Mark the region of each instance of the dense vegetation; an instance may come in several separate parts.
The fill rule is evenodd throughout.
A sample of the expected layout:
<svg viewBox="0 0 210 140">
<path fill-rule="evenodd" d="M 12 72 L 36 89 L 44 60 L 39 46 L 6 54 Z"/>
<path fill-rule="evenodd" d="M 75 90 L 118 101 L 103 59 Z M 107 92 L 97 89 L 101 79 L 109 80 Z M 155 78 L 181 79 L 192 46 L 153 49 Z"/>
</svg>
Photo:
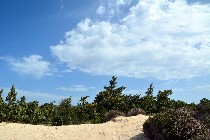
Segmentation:
<svg viewBox="0 0 210 140">
<path fill-rule="evenodd" d="M 195 118 L 197 112 L 193 111 L 192 108 L 186 107 L 181 107 L 183 108 L 173 109 L 169 109 L 164 112 L 159 113 L 150 118 L 145 122 L 143 126 L 144 130 L 144 134 L 152 140 L 184 140 L 188 139 L 203 140 L 209 140 L 210 138 L 210 132 L 206 125 L 200 120 Z"/>
<path fill-rule="evenodd" d="M 14 122 L 35 124 L 54 125 L 67 125 L 71 124 L 94 123 L 103 123 L 119 115 L 131 116 L 132 115 L 142 114 L 153 115 L 143 124 L 145 135 L 154 140 L 163 139 L 193 139 L 200 138 L 206 139 L 208 133 L 210 128 L 210 100 L 203 98 L 198 105 L 193 103 L 189 104 L 179 100 L 173 100 L 168 97 L 172 94 L 172 90 L 159 91 L 155 97 L 153 94 L 153 84 L 151 84 L 145 93 L 145 96 L 141 97 L 141 95 L 131 95 L 123 94 L 124 86 L 117 87 L 117 77 L 113 76 L 108 85 L 103 88 L 105 89 L 97 94 L 93 102 L 87 102 L 88 96 L 82 97 L 77 105 L 72 105 L 71 97 L 61 100 L 58 106 L 54 102 L 41 104 L 40 106 L 38 101 L 26 102 L 25 96 L 21 97 L 19 101 L 17 98 L 17 93 L 13 85 L 5 100 L 2 96 L 3 88 L 0 92 L 0 122 Z"/>
</svg>

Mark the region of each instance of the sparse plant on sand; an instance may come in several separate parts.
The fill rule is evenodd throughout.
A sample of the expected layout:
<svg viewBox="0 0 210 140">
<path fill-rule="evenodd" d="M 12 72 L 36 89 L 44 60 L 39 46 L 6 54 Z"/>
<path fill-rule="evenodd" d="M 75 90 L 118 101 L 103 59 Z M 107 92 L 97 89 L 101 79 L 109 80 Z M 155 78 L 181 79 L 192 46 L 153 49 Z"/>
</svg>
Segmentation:
<svg viewBox="0 0 210 140">
<path fill-rule="evenodd" d="M 106 121 L 109 121 L 117 117 L 121 116 L 125 116 L 126 115 L 122 112 L 116 110 L 112 110 L 106 113 Z"/>
<path fill-rule="evenodd" d="M 145 115 L 146 113 L 143 109 L 139 108 L 135 108 L 131 110 L 127 113 L 127 116 L 135 116 L 140 114 Z"/>
</svg>

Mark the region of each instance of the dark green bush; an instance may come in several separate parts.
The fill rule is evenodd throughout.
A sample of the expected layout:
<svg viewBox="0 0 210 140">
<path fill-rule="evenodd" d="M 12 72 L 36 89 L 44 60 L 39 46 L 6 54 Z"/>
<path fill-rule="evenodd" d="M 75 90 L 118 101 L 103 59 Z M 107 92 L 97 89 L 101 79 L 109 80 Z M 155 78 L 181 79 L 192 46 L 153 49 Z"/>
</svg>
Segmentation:
<svg viewBox="0 0 210 140">
<path fill-rule="evenodd" d="M 131 110 L 127 113 L 127 116 L 135 116 L 140 114 L 145 115 L 146 113 L 143 109 L 139 108 L 135 108 Z"/>
<path fill-rule="evenodd" d="M 157 111 L 158 113 L 164 111 L 168 108 L 172 108 L 172 103 L 169 97 L 172 93 L 172 90 L 165 90 L 163 91 L 159 91 L 156 97 L 156 103 Z"/>
<path fill-rule="evenodd" d="M 195 132 L 193 135 L 201 134 L 199 129 L 196 126 L 200 127 L 200 123 L 204 124 L 210 130 L 210 100 L 204 98 L 198 105 L 194 104 L 188 104 L 182 101 L 171 100 L 168 96 L 172 94 L 172 90 L 166 90 L 158 92 L 157 96 L 153 96 L 153 84 L 151 84 L 145 93 L 145 97 L 140 97 L 140 95 L 126 94 L 122 94 L 125 88 L 124 86 L 118 87 L 117 84 L 117 77 L 113 77 L 109 82 L 109 86 L 104 86 L 104 90 L 98 93 L 95 98 L 93 102 L 87 102 L 87 99 L 89 96 L 82 97 L 78 104 L 73 106 L 71 103 L 71 97 L 64 99 L 57 106 L 54 102 L 41 104 L 40 106 L 38 101 L 26 102 L 26 98 L 24 96 L 20 98 L 20 100 L 17 99 L 17 93 L 13 85 L 5 99 L 2 98 L 3 90 L 0 90 L 0 122 L 4 121 L 35 124 L 56 125 L 68 125 L 72 124 L 95 123 L 102 123 L 107 121 L 118 116 L 124 116 L 126 113 L 128 116 L 140 114 L 155 114 L 161 112 L 165 112 L 159 114 L 153 117 L 157 119 L 149 119 L 148 123 L 144 125 L 148 127 L 146 127 L 145 132 L 151 129 L 153 134 L 157 137 L 166 136 L 170 136 L 169 134 L 172 130 L 178 134 L 182 134 L 185 136 L 189 136 L 183 132 L 191 134 L 192 130 L 188 130 L 191 126 L 191 124 L 196 125 L 193 128 Z M 188 116 L 186 116 L 186 113 L 181 112 L 182 120 L 175 120 L 180 117 L 180 110 L 178 110 L 178 113 L 170 112 L 166 112 L 165 111 L 171 108 L 175 109 L 186 106 L 190 107 L 195 111 Z M 183 131 L 181 131 L 170 128 L 176 126 L 176 128 L 181 128 L 180 124 L 184 125 L 185 130 L 179 129 Z M 188 124 L 187 121 L 191 121 L 193 123 Z M 169 125 L 169 130 L 164 130 L 168 127 Z M 173 115 L 173 116 L 166 114 L 168 113 Z M 168 115 L 170 117 L 165 117 Z M 157 136 L 155 134 L 159 134 Z M 191 114 L 193 117 L 192 119 Z"/>
<path fill-rule="evenodd" d="M 53 126 L 60 126 L 64 124 L 63 121 L 63 117 L 59 116 L 57 116 L 53 118 L 52 123 Z"/>
<path fill-rule="evenodd" d="M 96 109 L 98 113 L 102 113 L 107 112 L 113 110 L 118 110 L 122 111 L 123 107 L 124 109 L 125 104 L 123 100 L 123 96 L 122 91 L 126 88 L 122 86 L 117 88 L 117 84 L 116 79 L 118 78 L 113 76 L 111 81 L 110 79 L 109 84 L 110 82 L 109 86 L 104 86 L 104 91 L 99 92 L 96 96 L 93 103 L 96 104 Z"/>
<path fill-rule="evenodd" d="M 72 115 L 71 117 L 72 111 L 72 107 L 71 102 L 72 100 L 70 96 L 69 98 L 63 99 L 60 103 L 56 109 L 55 118 L 59 120 L 59 123 L 63 122 L 62 123 L 62 125 L 68 125 L 73 124 L 72 119 Z M 60 121 L 61 120 L 63 121 Z"/>
<path fill-rule="evenodd" d="M 73 117 L 74 124 L 80 124 L 91 123 L 95 124 L 96 123 L 100 123 L 101 121 L 99 113 L 96 112 L 95 106 L 96 105 L 92 104 L 87 103 L 87 104 L 79 106 L 74 107 L 74 114 L 72 114 L 72 119 Z"/>
<path fill-rule="evenodd" d="M 210 100 L 209 100 L 205 98 L 204 97 L 196 107 L 196 115 L 195 113 L 194 117 L 199 120 L 204 124 L 205 124 L 208 129 L 210 129 Z"/>
<path fill-rule="evenodd" d="M 122 102 L 120 110 L 127 114 L 129 111 L 135 108 L 141 108 L 142 104 L 140 95 L 134 95 L 128 94 L 130 95 L 125 94 L 123 95 L 122 96 L 123 104 Z"/>
<path fill-rule="evenodd" d="M 40 106 L 40 110 L 43 117 L 42 120 L 41 124 L 42 122 L 42 124 L 53 125 L 51 124 L 55 121 L 53 121 L 55 116 L 56 105 L 54 103 L 56 102 L 52 102 L 50 103 L 46 103 Z"/>
<path fill-rule="evenodd" d="M 139 108 L 141 108 L 147 113 L 145 114 L 149 114 L 156 113 L 157 112 L 156 97 L 153 96 L 153 88 L 154 90 L 153 84 L 150 84 L 150 86 L 145 93 L 146 95 L 143 97 L 142 97 L 140 101 L 141 101 L 141 107 Z"/>
<path fill-rule="evenodd" d="M 209 134 L 209 129 L 208 129 L 199 121 L 192 117 L 194 113 L 191 109 L 184 107 L 183 108 L 175 109 L 170 109 L 164 112 L 162 112 L 151 117 L 143 124 L 143 130 L 145 135 L 152 140 L 177 140 L 196 139 L 203 139 L 207 140 L 210 139 Z"/>
<path fill-rule="evenodd" d="M 4 89 L 0 90 L 0 124 L 1 122 L 6 120 L 6 105 L 2 97 L 3 90 Z"/>
<path fill-rule="evenodd" d="M 117 117 L 121 116 L 125 116 L 126 115 L 122 112 L 116 110 L 112 110 L 106 113 L 106 121 L 109 121 Z"/>
</svg>

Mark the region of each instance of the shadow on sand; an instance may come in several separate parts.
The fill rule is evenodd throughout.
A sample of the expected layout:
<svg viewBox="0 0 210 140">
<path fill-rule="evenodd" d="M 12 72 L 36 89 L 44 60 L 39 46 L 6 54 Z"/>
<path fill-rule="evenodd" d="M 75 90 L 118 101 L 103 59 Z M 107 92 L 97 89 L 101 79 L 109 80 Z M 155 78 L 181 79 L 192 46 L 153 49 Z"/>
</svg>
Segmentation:
<svg viewBox="0 0 210 140">
<path fill-rule="evenodd" d="M 148 140 L 144 135 L 144 133 L 141 133 L 137 135 L 130 138 L 130 140 Z"/>
</svg>

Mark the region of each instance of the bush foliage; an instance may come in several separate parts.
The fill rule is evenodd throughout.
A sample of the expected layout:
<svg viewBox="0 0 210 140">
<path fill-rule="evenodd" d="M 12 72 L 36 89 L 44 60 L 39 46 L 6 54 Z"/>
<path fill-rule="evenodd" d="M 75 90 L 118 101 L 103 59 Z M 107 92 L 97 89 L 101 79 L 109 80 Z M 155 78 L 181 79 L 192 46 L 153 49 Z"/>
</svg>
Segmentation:
<svg viewBox="0 0 210 140">
<path fill-rule="evenodd" d="M 183 140 L 190 139 L 209 140 L 210 138 L 210 132 L 208 128 L 201 122 L 193 117 L 195 113 L 191 108 L 183 107 L 182 108 L 176 109 L 168 109 L 167 111 L 159 113 L 148 119 L 143 125 L 144 134 L 149 138 L 152 140 Z"/>
<path fill-rule="evenodd" d="M 116 110 L 112 110 L 106 113 L 106 121 L 109 121 L 117 117 L 121 116 L 125 116 L 126 115 L 122 112 Z"/>
<path fill-rule="evenodd" d="M 151 84 L 145 93 L 145 96 L 141 97 L 141 94 L 132 95 L 124 94 L 125 86 L 117 87 L 117 77 L 112 76 L 108 86 L 104 86 L 103 90 L 97 94 L 93 102 L 86 102 L 89 96 L 81 97 L 77 105 L 72 105 L 71 97 L 61 100 L 58 105 L 54 102 L 41 104 L 40 106 L 38 101 L 27 102 L 25 95 L 18 100 L 14 85 L 11 88 L 5 99 L 2 98 L 3 88 L 0 92 L 0 121 L 36 124 L 53 125 L 67 125 L 72 124 L 95 123 L 103 123 L 119 115 L 127 114 L 127 116 L 142 114 L 152 115 L 155 117 L 150 117 L 144 125 L 145 134 L 149 135 L 149 130 L 153 130 L 151 136 L 153 139 L 175 137 L 182 139 L 181 135 L 187 138 L 191 138 L 199 136 L 204 136 L 204 131 L 202 130 L 210 129 L 210 100 L 203 98 L 198 105 L 193 104 L 188 104 L 182 101 L 169 99 L 169 95 L 173 94 L 172 90 L 159 91 L 155 97 L 153 93 L 153 84 Z M 190 113 L 181 107 L 186 107 L 191 108 L 191 115 Z M 172 132 L 178 135 L 171 135 Z M 168 126 L 171 129 L 167 129 Z"/>
<path fill-rule="evenodd" d="M 143 109 L 139 108 L 135 108 L 131 110 L 127 113 L 127 116 L 136 116 L 140 114 L 145 115 L 146 113 Z"/>
</svg>

